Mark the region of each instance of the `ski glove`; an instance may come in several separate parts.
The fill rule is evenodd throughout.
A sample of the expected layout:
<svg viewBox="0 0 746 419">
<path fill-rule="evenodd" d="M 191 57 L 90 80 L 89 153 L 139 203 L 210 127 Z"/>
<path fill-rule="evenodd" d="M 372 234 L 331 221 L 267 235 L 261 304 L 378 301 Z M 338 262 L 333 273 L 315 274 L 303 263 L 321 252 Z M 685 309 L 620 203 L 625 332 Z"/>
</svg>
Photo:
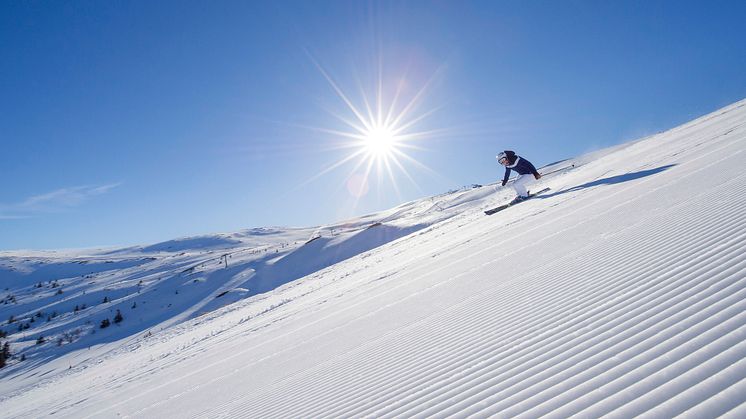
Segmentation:
<svg viewBox="0 0 746 419">
<path fill-rule="evenodd" d="M 542 177 L 541 174 L 537 173 L 535 173 L 534 176 L 536 180 L 538 180 Z"/>
<path fill-rule="evenodd" d="M 502 186 L 505 186 L 507 182 L 508 181 L 503 180 L 502 182 Z"/>
</svg>

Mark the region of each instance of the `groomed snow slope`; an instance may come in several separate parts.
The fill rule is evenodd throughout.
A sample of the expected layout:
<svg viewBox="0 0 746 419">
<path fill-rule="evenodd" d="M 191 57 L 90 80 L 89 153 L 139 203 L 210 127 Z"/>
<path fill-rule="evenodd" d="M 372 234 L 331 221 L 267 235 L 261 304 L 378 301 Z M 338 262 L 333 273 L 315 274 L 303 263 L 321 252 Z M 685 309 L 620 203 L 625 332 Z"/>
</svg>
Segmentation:
<svg viewBox="0 0 746 419">
<path fill-rule="evenodd" d="M 460 214 L 288 284 L 269 293 L 244 300 L 111 353 L 101 362 L 92 361 L 46 381 L 1 399 L 2 417 L 209 417 L 411 417 L 415 416 L 580 417 L 668 417 L 683 414 L 693 417 L 746 417 L 746 148 L 746 100 L 684 125 L 614 150 L 566 174 L 542 181 L 552 192 L 489 217 L 483 214 L 484 204 L 463 207 Z"/>
</svg>

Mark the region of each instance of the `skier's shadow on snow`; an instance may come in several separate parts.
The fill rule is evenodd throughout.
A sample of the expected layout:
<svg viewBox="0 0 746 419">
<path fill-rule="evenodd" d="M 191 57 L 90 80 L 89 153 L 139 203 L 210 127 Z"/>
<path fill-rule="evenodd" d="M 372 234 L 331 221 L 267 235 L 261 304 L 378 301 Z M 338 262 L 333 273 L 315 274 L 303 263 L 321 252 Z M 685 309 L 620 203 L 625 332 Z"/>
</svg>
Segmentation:
<svg viewBox="0 0 746 419">
<path fill-rule="evenodd" d="M 540 195 L 538 198 L 545 199 L 554 197 L 565 193 L 572 192 L 601 185 L 612 185 L 638 179 L 660 173 L 677 165 L 671 164 L 652 169 L 629 173 L 596 180 L 564 190 L 549 194 Z"/>
</svg>

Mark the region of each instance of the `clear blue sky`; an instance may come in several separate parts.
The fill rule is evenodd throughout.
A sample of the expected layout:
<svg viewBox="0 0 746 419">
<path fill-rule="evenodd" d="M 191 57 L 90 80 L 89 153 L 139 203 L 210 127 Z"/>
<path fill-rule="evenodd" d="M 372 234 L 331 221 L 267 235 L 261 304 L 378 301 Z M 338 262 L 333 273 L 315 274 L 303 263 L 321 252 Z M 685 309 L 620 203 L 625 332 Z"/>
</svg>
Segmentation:
<svg viewBox="0 0 746 419">
<path fill-rule="evenodd" d="M 378 210 L 468 184 L 493 182 L 503 174 L 493 158 L 499 150 L 512 149 L 539 165 L 661 131 L 746 97 L 746 1 L 393 1 L 265 1 L 3 1 L 0 12 L 0 249 L 84 247 L 151 243 L 177 237 L 274 225 L 303 226 L 319 225 Z M 323 172 L 356 150 L 336 147 L 347 140 L 330 131 L 350 132 L 354 114 L 329 81 L 359 110 L 365 110 L 362 92 L 373 102 L 379 79 L 385 111 L 397 88 L 403 85 L 395 114 L 424 89 L 403 120 L 416 120 L 408 131 L 437 133 L 414 140 L 418 148 L 401 149 L 414 160 L 399 158 L 402 168 L 370 172 L 368 194 L 355 198 L 346 185 L 357 160 Z"/>
</svg>

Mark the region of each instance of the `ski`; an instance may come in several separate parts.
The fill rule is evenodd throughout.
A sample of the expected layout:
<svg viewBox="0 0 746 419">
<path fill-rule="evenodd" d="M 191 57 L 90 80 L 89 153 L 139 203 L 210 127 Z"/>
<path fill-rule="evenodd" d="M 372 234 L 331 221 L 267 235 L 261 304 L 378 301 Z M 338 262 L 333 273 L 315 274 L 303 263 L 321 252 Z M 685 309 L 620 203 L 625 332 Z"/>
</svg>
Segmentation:
<svg viewBox="0 0 746 419">
<path fill-rule="evenodd" d="M 491 215 L 498 212 L 508 208 L 509 207 L 525 201 L 530 199 L 538 195 L 546 192 L 550 190 L 550 188 L 544 188 L 538 192 L 531 194 L 530 192 L 526 199 L 513 203 L 507 203 L 491 209 L 484 211 L 485 215 Z"/>
</svg>

